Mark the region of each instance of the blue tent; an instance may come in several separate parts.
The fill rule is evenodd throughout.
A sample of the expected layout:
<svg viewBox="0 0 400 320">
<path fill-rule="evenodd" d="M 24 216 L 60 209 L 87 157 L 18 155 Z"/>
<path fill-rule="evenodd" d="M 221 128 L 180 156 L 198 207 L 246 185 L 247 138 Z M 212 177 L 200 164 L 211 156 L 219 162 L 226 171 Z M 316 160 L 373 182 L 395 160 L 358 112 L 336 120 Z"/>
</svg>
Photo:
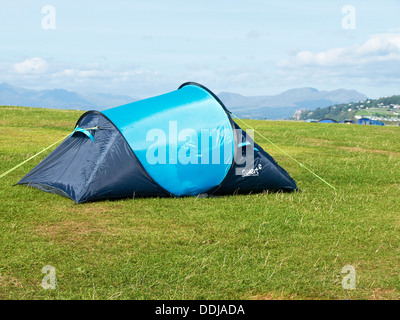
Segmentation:
<svg viewBox="0 0 400 320">
<path fill-rule="evenodd" d="M 332 119 L 326 118 L 325 119 L 321 119 L 317 122 L 322 123 L 337 123 L 337 121 Z"/>
<path fill-rule="evenodd" d="M 358 118 L 357 124 L 362 125 L 375 125 L 382 126 L 386 125 L 384 123 L 380 121 L 374 120 L 367 118 L 360 118 L 359 120 Z"/>
<path fill-rule="evenodd" d="M 91 111 L 84 113 L 77 122 L 74 132 L 18 183 L 70 198 L 77 203 L 99 200 L 132 197 L 195 196 L 201 194 L 226 194 L 260 192 L 265 190 L 278 191 L 292 191 L 297 189 L 295 182 L 285 170 L 281 167 L 232 120 L 229 112 L 222 103 L 210 90 L 196 83 L 189 82 L 184 84 L 177 90 L 158 96 L 99 112 Z"/>
</svg>

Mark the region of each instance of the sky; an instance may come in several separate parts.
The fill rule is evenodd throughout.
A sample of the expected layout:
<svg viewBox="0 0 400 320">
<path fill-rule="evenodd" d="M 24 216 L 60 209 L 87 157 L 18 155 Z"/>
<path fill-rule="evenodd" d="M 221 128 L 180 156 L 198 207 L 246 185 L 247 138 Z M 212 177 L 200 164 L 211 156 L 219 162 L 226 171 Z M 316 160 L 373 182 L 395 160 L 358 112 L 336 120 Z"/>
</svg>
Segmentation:
<svg viewBox="0 0 400 320">
<path fill-rule="evenodd" d="M 205 0 L 201 1 L 161 0 L 68 1 L 48 0 L 0 0 L 0 81 L 31 89 L 47 89 L 60 88 L 81 92 L 102 92 L 144 98 L 177 89 L 181 83 L 188 81 L 199 82 L 217 93 L 222 91 L 235 92 L 244 95 L 273 95 L 292 88 L 313 87 L 320 90 L 355 89 L 372 98 L 400 93 L 400 0 L 299 1 L 291 0 L 272 1 L 264 0 Z"/>
</svg>

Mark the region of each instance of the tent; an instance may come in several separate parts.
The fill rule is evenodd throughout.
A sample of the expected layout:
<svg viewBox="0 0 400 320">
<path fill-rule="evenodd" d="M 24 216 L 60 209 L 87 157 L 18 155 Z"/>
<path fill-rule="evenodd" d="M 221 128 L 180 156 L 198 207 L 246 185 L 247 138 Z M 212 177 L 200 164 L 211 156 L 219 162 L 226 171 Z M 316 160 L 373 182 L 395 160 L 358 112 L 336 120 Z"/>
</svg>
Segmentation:
<svg viewBox="0 0 400 320">
<path fill-rule="evenodd" d="M 386 125 L 382 122 L 377 120 L 373 120 L 368 118 L 360 118 L 359 120 L 358 118 L 357 124 L 362 125 L 374 125 L 383 126 Z"/>
<path fill-rule="evenodd" d="M 354 121 L 352 120 L 346 119 L 342 121 L 339 121 L 340 124 L 354 124 Z"/>
<path fill-rule="evenodd" d="M 322 123 L 337 123 L 337 121 L 332 119 L 326 118 L 322 119 L 321 119 L 317 122 Z"/>
<path fill-rule="evenodd" d="M 206 194 L 225 195 L 237 193 L 246 194 L 267 190 L 276 191 L 293 191 L 297 189 L 295 182 L 285 170 L 281 167 L 244 131 L 232 120 L 229 112 L 216 95 L 200 84 L 189 82 L 180 86 L 178 90 L 161 95 L 103 111 L 88 111 L 80 117 L 72 134 L 66 139 L 28 174 L 17 183 L 33 187 L 70 198 L 77 203 L 100 200 L 133 197 L 195 196 Z"/>
</svg>

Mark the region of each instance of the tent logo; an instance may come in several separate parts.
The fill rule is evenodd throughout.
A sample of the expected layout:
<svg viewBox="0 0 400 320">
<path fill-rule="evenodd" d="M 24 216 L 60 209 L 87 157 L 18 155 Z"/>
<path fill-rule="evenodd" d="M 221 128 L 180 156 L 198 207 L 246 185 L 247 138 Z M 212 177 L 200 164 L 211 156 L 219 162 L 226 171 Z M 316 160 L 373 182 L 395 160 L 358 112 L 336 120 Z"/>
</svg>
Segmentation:
<svg viewBox="0 0 400 320">
<path fill-rule="evenodd" d="M 242 175 L 243 177 L 250 176 L 259 176 L 259 172 L 262 170 L 262 166 L 261 164 L 257 164 L 259 165 L 254 168 L 248 169 L 246 171 L 246 168 L 242 170 Z"/>
</svg>

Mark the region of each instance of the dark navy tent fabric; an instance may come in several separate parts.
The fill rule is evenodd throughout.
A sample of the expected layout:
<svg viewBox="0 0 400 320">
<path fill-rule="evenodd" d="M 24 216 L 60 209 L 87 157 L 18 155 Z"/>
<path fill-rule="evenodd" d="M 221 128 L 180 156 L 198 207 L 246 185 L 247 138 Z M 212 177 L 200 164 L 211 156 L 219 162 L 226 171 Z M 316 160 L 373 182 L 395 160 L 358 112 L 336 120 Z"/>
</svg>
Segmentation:
<svg viewBox="0 0 400 320">
<path fill-rule="evenodd" d="M 81 127 L 90 127 L 99 126 L 98 130 L 92 130 L 94 142 L 82 133 L 76 132 L 64 141 L 37 166 L 17 184 L 25 184 L 49 192 L 60 194 L 68 197 L 78 203 L 93 200 L 98 200 L 138 196 L 164 196 L 169 194 L 155 183 L 143 168 L 133 153 L 127 142 L 113 124 L 99 112 L 89 112 L 80 118 L 77 124 Z"/>
<path fill-rule="evenodd" d="M 238 148 L 238 152 L 244 157 L 246 157 L 246 152 L 252 152 L 253 154 L 254 162 L 250 164 L 250 170 L 246 168 L 245 164 L 234 163 L 226 178 L 216 189 L 213 193 L 222 195 L 235 193 L 239 194 L 254 193 L 266 191 L 292 191 L 297 188 L 294 181 L 290 176 L 277 162 L 256 143 L 252 139 L 245 131 L 241 130 L 235 122 L 234 124 L 235 128 L 240 132 L 240 140 L 242 142 L 237 145 L 244 145 Z M 249 144 L 255 146 L 246 148 Z"/>
<path fill-rule="evenodd" d="M 277 191 L 292 191 L 297 189 L 296 183 L 282 167 L 234 123 L 224 105 L 210 90 L 196 83 L 185 83 L 178 90 L 162 95 L 107 110 L 103 112 L 91 111 L 84 113 L 77 122 L 75 131 L 18 183 L 37 188 L 41 190 L 66 196 L 78 203 L 90 201 L 136 197 L 193 196 L 201 194 L 227 194 L 261 192 L 266 190 Z M 252 163 L 240 164 L 235 160 L 249 152 Z"/>
</svg>

